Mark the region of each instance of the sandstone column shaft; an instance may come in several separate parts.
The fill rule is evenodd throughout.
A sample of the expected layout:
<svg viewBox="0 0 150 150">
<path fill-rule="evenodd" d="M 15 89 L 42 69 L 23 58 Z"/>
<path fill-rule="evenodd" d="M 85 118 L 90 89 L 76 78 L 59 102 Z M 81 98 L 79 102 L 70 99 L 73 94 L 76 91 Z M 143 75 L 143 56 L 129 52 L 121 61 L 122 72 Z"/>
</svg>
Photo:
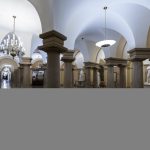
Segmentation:
<svg viewBox="0 0 150 150">
<path fill-rule="evenodd" d="M 114 67 L 110 65 L 108 67 L 107 80 L 107 87 L 110 88 L 114 88 Z"/>
<path fill-rule="evenodd" d="M 30 82 L 30 78 L 31 72 L 30 74 L 31 69 L 30 71 L 30 65 L 24 65 L 23 68 L 23 88 L 30 88 L 31 86 Z"/>
<path fill-rule="evenodd" d="M 60 54 L 66 52 L 67 50 L 68 49 L 64 47 L 64 41 L 67 40 L 67 37 L 66 37 L 60 33 L 54 30 L 52 30 L 52 31 L 41 34 L 40 37 L 41 38 L 43 39 L 43 45 L 38 47 L 38 49 L 42 50 L 46 52 L 48 56 L 47 71 L 47 80 L 46 78 L 47 85 L 45 85 L 49 88 L 60 88 Z"/>
<path fill-rule="evenodd" d="M 68 62 L 66 62 L 65 65 L 64 70 L 65 68 L 64 73 L 64 87 L 67 88 L 72 88 L 73 86 L 73 74 L 72 69 L 73 71 L 72 63 Z"/>
<path fill-rule="evenodd" d="M 135 61 L 131 62 L 133 63 L 133 69 L 132 72 L 133 70 L 132 77 L 132 88 L 143 88 L 143 62 L 141 61 Z"/>
<path fill-rule="evenodd" d="M 47 77 L 47 84 L 48 88 L 59 88 L 60 86 L 60 54 L 56 52 L 49 52 L 48 55 L 48 62 Z"/>
<path fill-rule="evenodd" d="M 89 88 L 91 87 L 91 68 L 90 67 L 86 67 L 85 71 L 86 73 L 86 87 Z"/>
<path fill-rule="evenodd" d="M 126 68 L 127 67 L 123 66 L 118 67 L 120 68 L 120 88 L 126 88 Z"/>
<path fill-rule="evenodd" d="M 62 58 L 62 60 L 64 63 L 64 88 L 72 88 L 73 86 L 73 64 L 72 64 L 75 59 L 74 58 L 74 51 L 70 51 L 72 50 L 68 51 L 65 53 L 64 54 Z"/>
<path fill-rule="evenodd" d="M 33 59 L 27 57 L 23 57 L 22 60 L 21 65 L 20 63 L 21 68 L 20 66 L 21 70 L 20 69 L 21 73 L 20 71 L 21 83 L 22 81 L 21 86 L 21 87 L 26 88 L 30 88 L 31 86 L 31 76 L 30 78 L 31 74 L 31 69 L 30 68 L 31 64 L 31 60 Z"/>
<path fill-rule="evenodd" d="M 94 88 L 98 88 L 98 75 L 97 77 L 98 73 L 98 69 L 97 68 L 93 68 L 93 84 Z"/>
</svg>

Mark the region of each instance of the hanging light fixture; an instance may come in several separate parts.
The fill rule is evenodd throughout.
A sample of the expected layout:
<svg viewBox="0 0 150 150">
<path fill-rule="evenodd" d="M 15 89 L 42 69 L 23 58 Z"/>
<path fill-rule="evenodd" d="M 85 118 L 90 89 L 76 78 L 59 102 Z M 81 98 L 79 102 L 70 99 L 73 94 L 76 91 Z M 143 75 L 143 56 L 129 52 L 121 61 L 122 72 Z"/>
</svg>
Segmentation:
<svg viewBox="0 0 150 150">
<path fill-rule="evenodd" d="M 95 43 L 97 44 L 95 45 L 101 48 L 104 47 L 108 47 L 113 45 L 117 42 L 113 40 L 108 40 L 107 37 L 107 11 L 108 7 L 106 6 L 103 8 L 105 12 L 105 40 Z"/>
<path fill-rule="evenodd" d="M 0 45 L 0 52 L 4 54 L 5 55 L 11 55 L 13 58 L 13 60 L 16 55 L 17 57 L 18 55 L 19 59 L 25 54 L 25 50 L 23 46 L 22 47 L 22 43 L 18 37 L 15 32 L 16 28 L 15 30 L 16 20 L 16 16 L 13 16 L 13 22 L 14 20 L 13 27 L 13 31 L 7 34 L 2 41 Z"/>
</svg>

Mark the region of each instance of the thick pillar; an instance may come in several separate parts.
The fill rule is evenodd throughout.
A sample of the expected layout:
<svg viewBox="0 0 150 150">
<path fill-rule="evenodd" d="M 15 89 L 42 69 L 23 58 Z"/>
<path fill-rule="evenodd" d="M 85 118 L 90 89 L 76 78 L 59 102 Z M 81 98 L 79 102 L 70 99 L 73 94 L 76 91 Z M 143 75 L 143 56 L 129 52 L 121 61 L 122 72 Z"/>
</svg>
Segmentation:
<svg viewBox="0 0 150 150">
<path fill-rule="evenodd" d="M 22 79 L 22 87 L 25 88 L 30 88 L 31 86 L 31 80 L 30 82 L 31 77 L 30 79 L 31 71 L 30 67 L 31 65 L 31 61 L 32 59 L 28 57 L 23 57 L 22 59 L 22 63 L 21 61 L 20 65 L 22 69 L 21 77 Z"/>
<path fill-rule="evenodd" d="M 74 51 L 69 51 L 63 54 L 65 55 L 62 57 L 62 61 L 64 62 L 64 88 L 72 88 L 73 86 L 73 65 L 72 64 L 75 59 L 73 56 L 74 55 Z"/>
<path fill-rule="evenodd" d="M 104 66 L 100 66 L 100 77 L 101 81 L 104 81 Z"/>
<path fill-rule="evenodd" d="M 19 71 L 19 80 L 18 78 L 19 82 L 19 87 L 22 88 L 23 88 L 23 65 L 20 64 Z"/>
<path fill-rule="evenodd" d="M 98 78 L 99 66 L 97 65 L 96 64 L 94 68 L 93 66 L 93 86 L 94 88 L 98 88 L 99 87 L 98 82 Z"/>
<path fill-rule="evenodd" d="M 112 65 L 108 65 L 108 69 L 106 70 L 108 70 L 107 77 L 107 87 L 110 88 L 114 88 L 114 66 Z"/>
<path fill-rule="evenodd" d="M 18 69 L 15 69 L 12 76 L 12 88 L 18 88 L 18 77 L 19 79 L 18 74 Z"/>
<path fill-rule="evenodd" d="M 47 64 L 45 64 L 43 65 L 44 73 L 44 78 L 43 87 L 46 88 L 48 87 L 47 82 Z"/>
<path fill-rule="evenodd" d="M 120 70 L 120 86 L 118 87 L 122 88 L 126 88 L 126 66 L 121 65 L 119 66 Z"/>
<path fill-rule="evenodd" d="M 0 73 L 0 89 L 1 87 L 2 79 L 1 70 Z"/>
<path fill-rule="evenodd" d="M 132 88 L 143 88 L 144 87 L 143 82 L 143 61 L 136 60 L 132 60 L 133 65 L 133 69 L 132 72 L 133 70 L 132 75 Z"/>
<path fill-rule="evenodd" d="M 85 86 L 87 88 L 91 88 L 91 64 L 92 63 L 88 62 L 83 63 L 85 64 L 85 76 L 86 74 L 85 79 L 85 83 L 86 81 Z"/>
<path fill-rule="evenodd" d="M 106 60 L 106 65 L 108 66 L 108 70 L 107 77 L 108 77 L 107 86 L 109 88 L 113 88 L 115 87 L 114 80 L 114 66 L 125 66 L 127 65 L 127 61 L 126 59 L 116 58 L 111 57 L 104 60 Z M 126 68 L 121 68 L 120 77 L 120 83 L 121 87 L 125 87 L 126 81 L 122 81 L 122 79 L 125 79 L 125 71 L 124 69 Z"/>
<path fill-rule="evenodd" d="M 48 56 L 47 69 L 47 87 L 50 88 L 60 88 L 60 53 L 63 53 L 67 51 L 67 49 L 63 46 L 64 44 L 64 42 L 67 38 L 63 35 L 55 31 L 51 31 L 40 35 L 41 36 L 39 37 L 43 39 L 43 46 L 38 47 L 40 48 L 38 49 L 43 50 L 47 53 Z"/>
<path fill-rule="evenodd" d="M 130 59 L 132 62 L 133 67 L 132 74 L 132 88 L 142 88 L 144 87 L 143 76 L 143 61 L 150 58 L 150 48 L 137 48 L 133 49 L 127 52 L 130 54 Z"/>
</svg>

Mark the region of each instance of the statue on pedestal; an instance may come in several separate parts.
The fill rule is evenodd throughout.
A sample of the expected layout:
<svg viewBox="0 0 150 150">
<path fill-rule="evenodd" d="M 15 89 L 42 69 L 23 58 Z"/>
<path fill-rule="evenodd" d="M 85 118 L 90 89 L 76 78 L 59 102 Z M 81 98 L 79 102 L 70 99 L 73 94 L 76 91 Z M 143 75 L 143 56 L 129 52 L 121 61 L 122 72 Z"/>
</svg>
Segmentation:
<svg viewBox="0 0 150 150">
<path fill-rule="evenodd" d="M 148 66 L 147 69 L 147 83 L 150 84 L 150 66 Z"/>
<path fill-rule="evenodd" d="M 79 81 L 85 81 L 85 75 L 83 70 L 81 70 L 80 73 L 79 77 Z"/>
</svg>

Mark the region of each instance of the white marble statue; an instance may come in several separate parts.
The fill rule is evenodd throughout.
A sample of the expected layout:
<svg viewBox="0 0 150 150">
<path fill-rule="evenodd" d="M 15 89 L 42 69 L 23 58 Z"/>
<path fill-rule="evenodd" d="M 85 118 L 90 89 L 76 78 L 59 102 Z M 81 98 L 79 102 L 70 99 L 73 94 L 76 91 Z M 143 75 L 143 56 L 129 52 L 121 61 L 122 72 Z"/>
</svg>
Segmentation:
<svg viewBox="0 0 150 150">
<path fill-rule="evenodd" d="M 79 77 L 79 81 L 85 81 L 85 75 L 83 70 L 81 70 L 80 73 Z"/>
<path fill-rule="evenodd" d="M 98 83 L 97 81 L 97 87 L 99 87 L 101 79 L 100 78 L 100 72 L 97 72 L 97 79 Z"/>
<path fill-rule="evenodd" d="M 147 69 L 147 83 L 149 83 L 150 85 L 150 66 L 148 66 Z"/>
</svg>

